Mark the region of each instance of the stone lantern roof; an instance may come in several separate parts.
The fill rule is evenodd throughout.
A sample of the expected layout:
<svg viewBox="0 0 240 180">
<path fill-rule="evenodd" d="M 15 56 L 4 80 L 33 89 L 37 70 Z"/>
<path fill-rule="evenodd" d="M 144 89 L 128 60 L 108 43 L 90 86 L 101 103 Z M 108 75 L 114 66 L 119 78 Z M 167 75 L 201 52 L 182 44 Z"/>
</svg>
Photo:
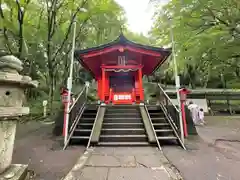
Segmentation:
<svg viewBox="0 0 240 180">
<path fill-rule="evenodd" d="M 22 71 L 23 67 L 22 68 L 22 63 L 19 59 L 14 56 L 11 55 L 7 55 L 5 56 L 0 57 L 0 117 L 11 117 L 25 115 L 29 114 L 29 108 L 27 107 L 22 107 L 22 103 L 24 99 L 24 90 L 28 88 L 35 88 L 39 85 L 37 81 L 33 81 L 30 76 L 25 76 L 18 74 Z"/>
<path fill-rule="evenodd" d="M 27 76 L 23 76 L 19 74 L 22 70 L 23 69 L 22 64 L 22 63 L 19 59 L 14 56 L 10 55 L 8 55 L 0 57 L 0 83 L 15 84 L 19 84 L 17 85 L 22 86 L 25 88 L 35 88 L 38 86 L 38 82 L 31 79 L 31 77 Z"/>
</svg>

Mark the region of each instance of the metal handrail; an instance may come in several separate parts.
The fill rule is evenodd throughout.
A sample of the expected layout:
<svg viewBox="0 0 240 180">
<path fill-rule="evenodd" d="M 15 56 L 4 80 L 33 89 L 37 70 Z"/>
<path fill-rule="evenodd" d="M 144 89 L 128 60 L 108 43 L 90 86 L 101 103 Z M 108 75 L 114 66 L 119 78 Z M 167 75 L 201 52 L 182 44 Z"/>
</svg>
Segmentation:
<svg viewBox="0 0 240 180">
<path fill-rule="evenodd" d="M 70 128 L 69 132 L 71 132 L 71 131 L 73 128 L 75 124 L 78 119 L 79 115 L 81 115 L 82 111 L 84 108 L 87 100 L 85 100 L 81 107 L 79 109 L 79 114 L 78 112 Z M 77 98 L 73 104 L 73 105 L 70 110 L 69 113 L 71 113 L 71 111 L 78 101 L 85 91 L 86 93 L 86 99 L 87 97 L 87 92 L 88 94 L 87 90 L 87 86 L 85 85 L 79 94 Z"/>
<path fill-rule="evenodd" d="M 175 129 L 178 130 L 177 126 L 173 120 L 171 116 L 168 112 L 165 106 L 161 103 L 160 102 L 160 106 L 163 111 L 163 112 L 168 119 L 174 126 Z"/>
<path fill-rule="evenodd" d="M 73 123 L 73 125 L 71 127 L 70 132 L 68 137 L 67 142 L 64 146 L 63 150 L 65 150 L 68 145 L 69 142 L 74 132 L 75 127 L 76 128 L 79 121 L 80 120 L 85 108 L 85 104 L 84 102 L 82 110 L 80 112 L 78 117 L 80 118 L 76 118 L 75 122 L 77 123 Z"/>
<path fill-rule="evenodd" d="M 178 109 L 176 106 L 176 104 L 175 106 L 171 99 L 160 85 L 158 82 L 158 86 L 162 92 L 163 92 L 165 96 L 168 100 L 173 106 L 178 113 L 180 113 L 179 107 Z"/>
<path fill-rule="evenodd" d="M 162 92 L 163 92 L 165 96 L 171 104 L 175 109 L 177 113 L 180 113 L 180 111 L 174 104 L 171 99 L 160 85 L 158 82 L 158 86 Z M 173 124 L 176 129 L 178 129 L 170 114 L 166 113 L 165 115 L 168 116 L 170 116 L 170 119 L 169 119 Z M 167 110 L 165 106 L 164 107 L 160 101 L 160 104 L 161 108 L 165 110 L 167 112 Z"/>
<path fill-rule="evenodd" d="M 174 131 L 174 133 L 177 137 L 180 143 L 184 150 L 186 150 L 186 148 L 184 144 L 179 136 L 178 132 L 177 134 L 178 127 L 177 129 L 176 125 L 173 120 L 171 116 L 167 113 L 167 109 L 165 107 L 162 103 L 160 103 L 160 107 L 161 107 L 164 113 L 167 118 L 168 121 L 170 125 Z"/>
<path fill-rule="evenodd" d="M 78 117 L 81 116 L 81 115 L 84 110 L 85 104 L 86 106 L 86 100 L 82 105 L 79 111 L 79 112 L 75 118 L 70 128 L 69 132 L 71 132 L 76 123 L 78 123 L 79 119 Z"/>
<path fill-rule="evenodd" d="M 154 133 L 155 138 L 157 142 L 158 147 L 161 152 L 162 149 L 160 143 L 158 140 L 157 135 L 155 131 L 155 129 L 152 122 L 151 118 L 147 109 L 147 107 L 144 103 L 144 107 L 150 122 L 152 129 Z"/>
<path fill-rule="evenodd" d="M 79 109 L 79 112 L 77 113 L 75 118 L 69 130 L 69 136 L 65 145 L 64 146 L 63 150 L 66 149 L 67 146 L 72 136 L 74 131 L 77 126 L 78 122 L 79 122 L 84 111 L 87 100 L 88 89 L 88 85 L 85 85 L 82 89 L 78 95 L 76 100 L 73 103 L 68 113 L 72 113 L 71 112 L 73 108 L 79 100 L 80 98 L 84 93 L 85 91 L 86 98 L 82 105 Z"/>
<path fill-rule="evenodd" d="M 69 114 L 77 102 L 78 100 L 81 96 L 87 87 L 86 84 L 82 89 L 78 95 L 76 99 L 73 103 L 69 110 Z"/>
</svg>

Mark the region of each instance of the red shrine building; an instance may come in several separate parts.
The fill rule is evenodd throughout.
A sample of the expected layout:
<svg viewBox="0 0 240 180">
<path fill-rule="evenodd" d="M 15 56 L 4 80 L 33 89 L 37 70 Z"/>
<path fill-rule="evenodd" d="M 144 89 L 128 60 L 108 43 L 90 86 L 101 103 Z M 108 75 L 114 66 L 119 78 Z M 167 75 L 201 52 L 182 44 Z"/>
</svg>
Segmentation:
<svg viewBox="0 0 240 180">
<path fill-rule="evenodd" d="M 135 43 L 127 39 L 121 34 L 117 39 L 107 44 L 87 49 L 75 51 L 75 57 L 80 61 L 81 65 L 89 71 L 93 76 L 97 82 L 98 86 L 97 90 L 99 99 L 106 104 L 110 103 L 117 104 L 138 104 L 145 101 L 144 100 L 143 75 L 148 76 L 154 73 L 163 62 L 168 58 L 171 53 L 169 49 L 160 48 L 142 45 Z"/>
</svg>

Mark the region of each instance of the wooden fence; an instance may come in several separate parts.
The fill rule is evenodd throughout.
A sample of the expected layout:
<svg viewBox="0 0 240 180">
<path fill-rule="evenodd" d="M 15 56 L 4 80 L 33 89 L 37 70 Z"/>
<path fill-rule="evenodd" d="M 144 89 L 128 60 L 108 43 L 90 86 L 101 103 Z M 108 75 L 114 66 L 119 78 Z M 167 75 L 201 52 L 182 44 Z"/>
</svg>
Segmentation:
<svg viewBox="0 0 240 180">
<path fill-rule="evenodd" d="M 210 110 L 210 112 L 214 114 L 218 112 L 227 112 L 231 114 L 239 114 L 240 112 L 240 91 L 238 90 L 192 90 L 190 95 L 189 93 L 188 98 L 191 99 L 205 99 L 207 100 L 207 104 Z M 170 98 L 176 99 L 176 92 L 173 90 L 166 90 L 167 94 L 171 97 Z"/>
</svg>

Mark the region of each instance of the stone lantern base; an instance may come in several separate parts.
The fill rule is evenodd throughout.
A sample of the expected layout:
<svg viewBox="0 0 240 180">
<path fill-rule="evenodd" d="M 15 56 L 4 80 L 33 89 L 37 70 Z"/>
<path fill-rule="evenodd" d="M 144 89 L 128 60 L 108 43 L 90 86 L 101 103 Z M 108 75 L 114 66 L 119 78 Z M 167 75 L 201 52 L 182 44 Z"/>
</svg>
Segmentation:
<svg viewBox="0 0 240 180">
<path fill-rule="evenodd" d="M 27 172 L 27 165 L 12 165 L 12 157 L 14 146 L 15 137 L 16 131 L 16 126 L 19 116 L 21 116 L 29 114 L 29 107 L 23 107 L 23 102 L 25 99 L 24 90 L 28 88 L 36 88 L 38 83 L 27 76 L 23 76 L 19 74 L 23 68 L 22 63 L 19 59 L 11 55 L 8 55 L 0 57 L 0 180 L 26 180 Z"/>
<path fill-rule="evenodd" d="M 29 179 L 28 172 L 28 165 L 17 164 L 13 164 L 9 166 L 4 172 L 0 174 L 0 180 L 27 180 Z"/>
<path fill-rule="evenodd" d="M 15 120 L 5 120 L 1 121 L 0 119 L 0 137 L 2 137 L 3 141 L 0 141 L 0 180 L 28 180 L 29 178 L 27 177 L 28 171 L 27 172 L 28 166 L 29 165 L 15 164 L 11 164 L 14 145 L 15 134 L 16 130 L 16 125 L 17 121 Z M 0 115 L 4 114 L 1 112 L 2 108 L 0 108 Z M 7 112 L 8 111 L 3 111 L 3 112 Z M 2 117 L 4 117 L 5 116 L 0 116 Z"/>
</svg>

